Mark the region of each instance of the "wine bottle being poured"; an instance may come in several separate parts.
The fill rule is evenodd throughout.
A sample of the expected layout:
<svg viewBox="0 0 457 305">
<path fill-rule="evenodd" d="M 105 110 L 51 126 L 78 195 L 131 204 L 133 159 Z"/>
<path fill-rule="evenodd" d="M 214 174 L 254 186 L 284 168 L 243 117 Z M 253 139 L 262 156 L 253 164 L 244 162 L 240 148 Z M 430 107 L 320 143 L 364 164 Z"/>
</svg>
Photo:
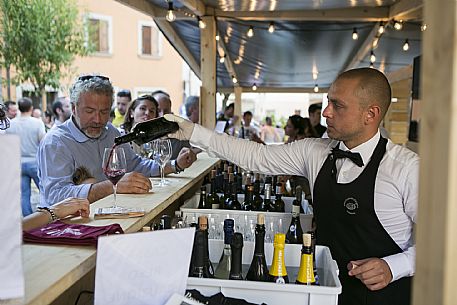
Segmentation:
<svg viewBox="0 0 457 305">
<path fill-rule="evenodd" d="M 137 144 L 140 145 L 151 141 L 164 136 L 170 133 L 173 133 L 179 130 L 179 125 L 175 122 L 169 121 L 162 117 L 138 123 L 128 134 L 115 138 L 115 145 L 119 145 L 133 141 Z"/>
</svg>

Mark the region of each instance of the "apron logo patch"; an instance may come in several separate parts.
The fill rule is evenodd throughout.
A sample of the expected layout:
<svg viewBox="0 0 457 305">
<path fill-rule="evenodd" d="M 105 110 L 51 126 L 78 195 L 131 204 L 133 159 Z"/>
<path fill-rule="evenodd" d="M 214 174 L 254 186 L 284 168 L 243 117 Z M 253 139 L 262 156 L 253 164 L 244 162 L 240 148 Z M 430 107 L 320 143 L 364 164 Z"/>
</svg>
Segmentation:
<svg viewBox="0 0 457 305">
<path fill-rule="evenodd" d="M 345 200 L 343 204 L 346 209 L 346 212 L 351 215 L 355 215 L 358 208 L 358 203 L 356 199 L 351 197 L 346 199 Z"/>
</svg>

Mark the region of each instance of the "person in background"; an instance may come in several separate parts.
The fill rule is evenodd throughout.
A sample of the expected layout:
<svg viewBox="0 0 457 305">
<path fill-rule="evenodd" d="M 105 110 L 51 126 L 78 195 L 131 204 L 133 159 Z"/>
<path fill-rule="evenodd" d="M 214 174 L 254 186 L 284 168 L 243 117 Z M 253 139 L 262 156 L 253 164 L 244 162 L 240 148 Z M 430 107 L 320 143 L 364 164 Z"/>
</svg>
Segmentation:
<svg viewBox="0 0 457 305">
<path fill-rule="evenodd" d="M 105 176 L 102 169 L 102 160 L 104 149 L 112 147 L 114 143 L 114 139 L 120 135 L 119 131 L 113 125 L 108 123 L 109 115 L 113 102 L 113 86 L 107 77 L 95 75 L 83 75 L 78 78 L 70 89 L 70 94 L 72 109 L 72 117 L 57 128 L 53 128 L 47 135 L 41 143 L 38 152 L 38 174 L 40 181 L 40 206 L 48 206 L 70 197 L 85 198 L 91 203 L 112 194 L 113 190 L 112 184 Z M 119 193 L 147 193 L 151 188 L 151 183 L 148 177 L 159 175 L 159 165 L 153 160 L 142 158 L 135 154 L 129 144 L 121 145 L 125 152 L 127 164 L 127 172 L 117 184 Z M 78 185 L 74 183 L 72 177 L 76 170 L 84 165 L 96 182 Z M 176 166 L 176 160 L 170 160 L 165 167 L 165 173 L 179 172 Z M 191 163 L 186 161 L 182 168 L 186 168 Z"/>
<path fill-rule="evenodd" d="M 54 124 L 56 127 L 62 124 L 71 117 L 71 112 L 70 101 L 68 97 L 59 97 L 53 102 L 52 106 L 52 110 L 55 117 Z"/>
<path fill-rule="evenodd" d="M 265 120 L 265 125 L 261 127 L 260 136 L 261 140 L 266 144 L 282 142 L 278 134 L 273 126 L 271 117 L 266 117 Z"/>
<path fill-rule="evenodd" d="M 198 123 L 199 121 L 199 97 L 197 96 L 190 96 L 186 98 L 184 105 L 186 113 L 186 115 L 190 121 L 194 123 Z"/>
<path fill-rule="evenodd" d="M 257 128 L 252 124 L 252 119 L 253 115 L 251 111 L 247 111 L 243 113 L 243 121 L 238 133 L 238 137 L 241 138 L 252 140 L 253 140 L 254 137 L 255 139 L 259 137 L 259 133 Z"/>
<path fill-rule="evenodd" d="M 42 118 L 42 112 L 40 108 L 34 108 L 32 112 L 32 117 L 36 118 L 41 120 Z"/>
<path fill-rule="evenodd" d="M 225 108 L 224 112 L 219 112 L 217 115 L 217 121 L 226 121 L 226 124 L 224 128 L 224 132 L 230 135 L 235 135 L 235 127 L 238 122 L 239 118 L 239 117 L 234 114 L 234 109 L 235 105 L 236 104 L 232 103 L 228 105 Z"/>
<path fill-rule="evenodd" d="M 125 114 L 128 106 L 132 99 L 130 90 L 126 89 L 121 89 L 116 95 L 116 106 L 114 110 L 114 118 L 111 122 L 115 127 L 119 128 L 120 126 L 124 121 Z"/>
<path fill-rule="evenodd" d="M 37 119 L 32 116 L 33 109 L 32 100 L 26 97 L 19 99 L 18 104 L 21 116 L 11 120 L 11 127 L 5 133 L 16 134 L 20 137 L 21 143 L 21 203 L 23 217 L 33 213 L 30 201 L 31 191 L 31 181 L 32 179 L 38 188 L 39 186 L 39 178 L 37 172 L 37 161 L 36 156 L 39 144 L 45 134 L 45 126 L 41 119 Z"/>
<path fill-rule="evenodd" d="M 6 101 L 4 104 L 6 108 L 6 112 L 7 116 L 10 120 L 14 119 L 17 115 L 18 107 L 17 108 L 17 103 L 13 101 Z"/>
<path fill-rule="evenodd" d="M 52 127 L 54 123 L 53 118 L 53 116 L 51 112 L 47 110 L 47 111 L 44 112 L 44 115 L 42 119 L 45 126 L 45 131 L 48 132 Z"/>
<path fill-rule="evenodd" d="M 161 117 L 166 114 L 172 113 L 171 108 L 172 104 L 170 96 L 168 93 L 160 90 L 157 90 L 151 94 L 158 103 L 158 107 L 159 113 L 158 111 L 158 116 Z"/>
<path fill-rule="evenodd" d="M 338 265 L 342 291 L 338 298 L 339 305 L 399 305 L 410 304 L 412 276 L 415 272 L 415 246 L 413 230 L 416 221 L 419 186 L 419 158 L 417 154 L 381 136 L 379 127 L 391 104 L 391 88 L 385 75 L 376 69 L 368 68 L 360 68 L 342 72 L 332 84 L 328 92 L 328 105 L 323 112 L 328 128 L 329 139 L 309 138 L 282 145 L 261 145 L 214 132 L 176 116 L 168 115 L 166 119 L 177 122 L 181 128 L 175 133 L 170 135 L 182 140 L 190 140 L 191 144 L 211 152 L 214 156 L 229 160 L 244 169 L 269 175 L 300 175 L 309 179 L 313 195 L 313 205 L 317 228 L 317 244 L 328 246 Z"/>
<path fill-rule="evenodd" d="M 317 103 L 315 104 L 311 104 L 308 109 L 309 119 L 310 120 L 312 125 L 320 138 L 326 131 L 326 127 L 320 124 L 321 117 L 322 105 L 321 103 Z"/>
</svg>

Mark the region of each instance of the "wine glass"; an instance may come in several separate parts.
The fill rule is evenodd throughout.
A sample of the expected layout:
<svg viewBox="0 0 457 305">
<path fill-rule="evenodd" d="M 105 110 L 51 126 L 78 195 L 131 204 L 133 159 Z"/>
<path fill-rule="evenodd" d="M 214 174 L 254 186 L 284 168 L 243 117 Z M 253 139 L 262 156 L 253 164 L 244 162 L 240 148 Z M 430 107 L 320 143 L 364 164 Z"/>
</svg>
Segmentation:
<svg viewBox="0 0 457 305">
<path fill-rule="evenodd" d="M 160 186 L 164 186 L 168 184 L 164 177 L 164 168 L 168 161 L 170 160 L 172 151 L 171 153 L 171 143 L 169 139 L 163 140 L 158 139 L 160 140 L 155 140 L 153 143 L 153 149 L 156 162 L 159 164 L 160 168 L 161 179 L 159 184 L 157 185 Z"/>
<path fill-rule="evenodd" d="M 127 170 L 127 165 L 126 160 L 125 153 L 122 147 L 115 147 L 111 148 L 105 148 L 103 156 L 103 162 L 102 166 L 105 176 L 112 182 L 113 186 L 114 202 L 112 208 L 118 208 L 116 203 L 117 185 L 118 181 L 124 176 Z"/>
<path fill-rule="evenodd" d="M 163 169 L 167 163 L 171 159 L 172 155 L 172 147 L 170 139 L 162 139 L 160 144 L 163 148 L 162 147 L 162 152 L 164 160 L 163 164 L 162 173 L 163 174 L 162 183 L 166 185 L 168 185 L 172 182 L 170 180 L 165 178 L 163 173 Z"/>
</svg>

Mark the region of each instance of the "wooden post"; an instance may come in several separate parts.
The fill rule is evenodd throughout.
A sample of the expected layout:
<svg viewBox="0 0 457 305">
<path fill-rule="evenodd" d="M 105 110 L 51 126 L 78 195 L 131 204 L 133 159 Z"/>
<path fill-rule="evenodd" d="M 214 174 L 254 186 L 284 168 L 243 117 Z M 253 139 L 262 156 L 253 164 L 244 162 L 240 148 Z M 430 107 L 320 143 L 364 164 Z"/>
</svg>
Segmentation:
<svg viewBox="0 0 457 305">
<path fill-rule="evenodd" d="M 216 37 L 216 22 L 214 16 L 205 16 L 201 18 L 206 24 L 205 28 L 201 30 L 201 74 L 202 86 L 200 91 L 201 119 L 201 124 L 206 127 L 212 129 L 215 127 L 216 121 L 216 51 L 217 53 L 215 35 Z"/>
<path fill-rule="evenodd" d="M 234 88 L 235 97 L 234 114 L 236 117 L 237 115 L 239 119 L 236 125 L 241 125 L 242 115 L 241 105 L 242 103 L 242 87 L 238 86 Z"/>
<path fill-rule="evenodd" d="M 416 275 L 414 280 L 413 295 L 413 305 L 448 305 L 455 304 L 457 299 L 457 261 L 456 257 L 457 249 L 457 239 L 455 235 L 457 228 L 457 123 L 455 117 L 457 106 L 457 5 L 456 1 L 434 0 L 424 0 L 424 21 L 427 25 L 427 29 L 423 34 L 423 52 L 421 77 L 423 109 L 420 124 L 420 142 L 419 150 L 421 154 L 420 175 L 420 194 L 416 240 L 417 244 Z"/>
</svg>

